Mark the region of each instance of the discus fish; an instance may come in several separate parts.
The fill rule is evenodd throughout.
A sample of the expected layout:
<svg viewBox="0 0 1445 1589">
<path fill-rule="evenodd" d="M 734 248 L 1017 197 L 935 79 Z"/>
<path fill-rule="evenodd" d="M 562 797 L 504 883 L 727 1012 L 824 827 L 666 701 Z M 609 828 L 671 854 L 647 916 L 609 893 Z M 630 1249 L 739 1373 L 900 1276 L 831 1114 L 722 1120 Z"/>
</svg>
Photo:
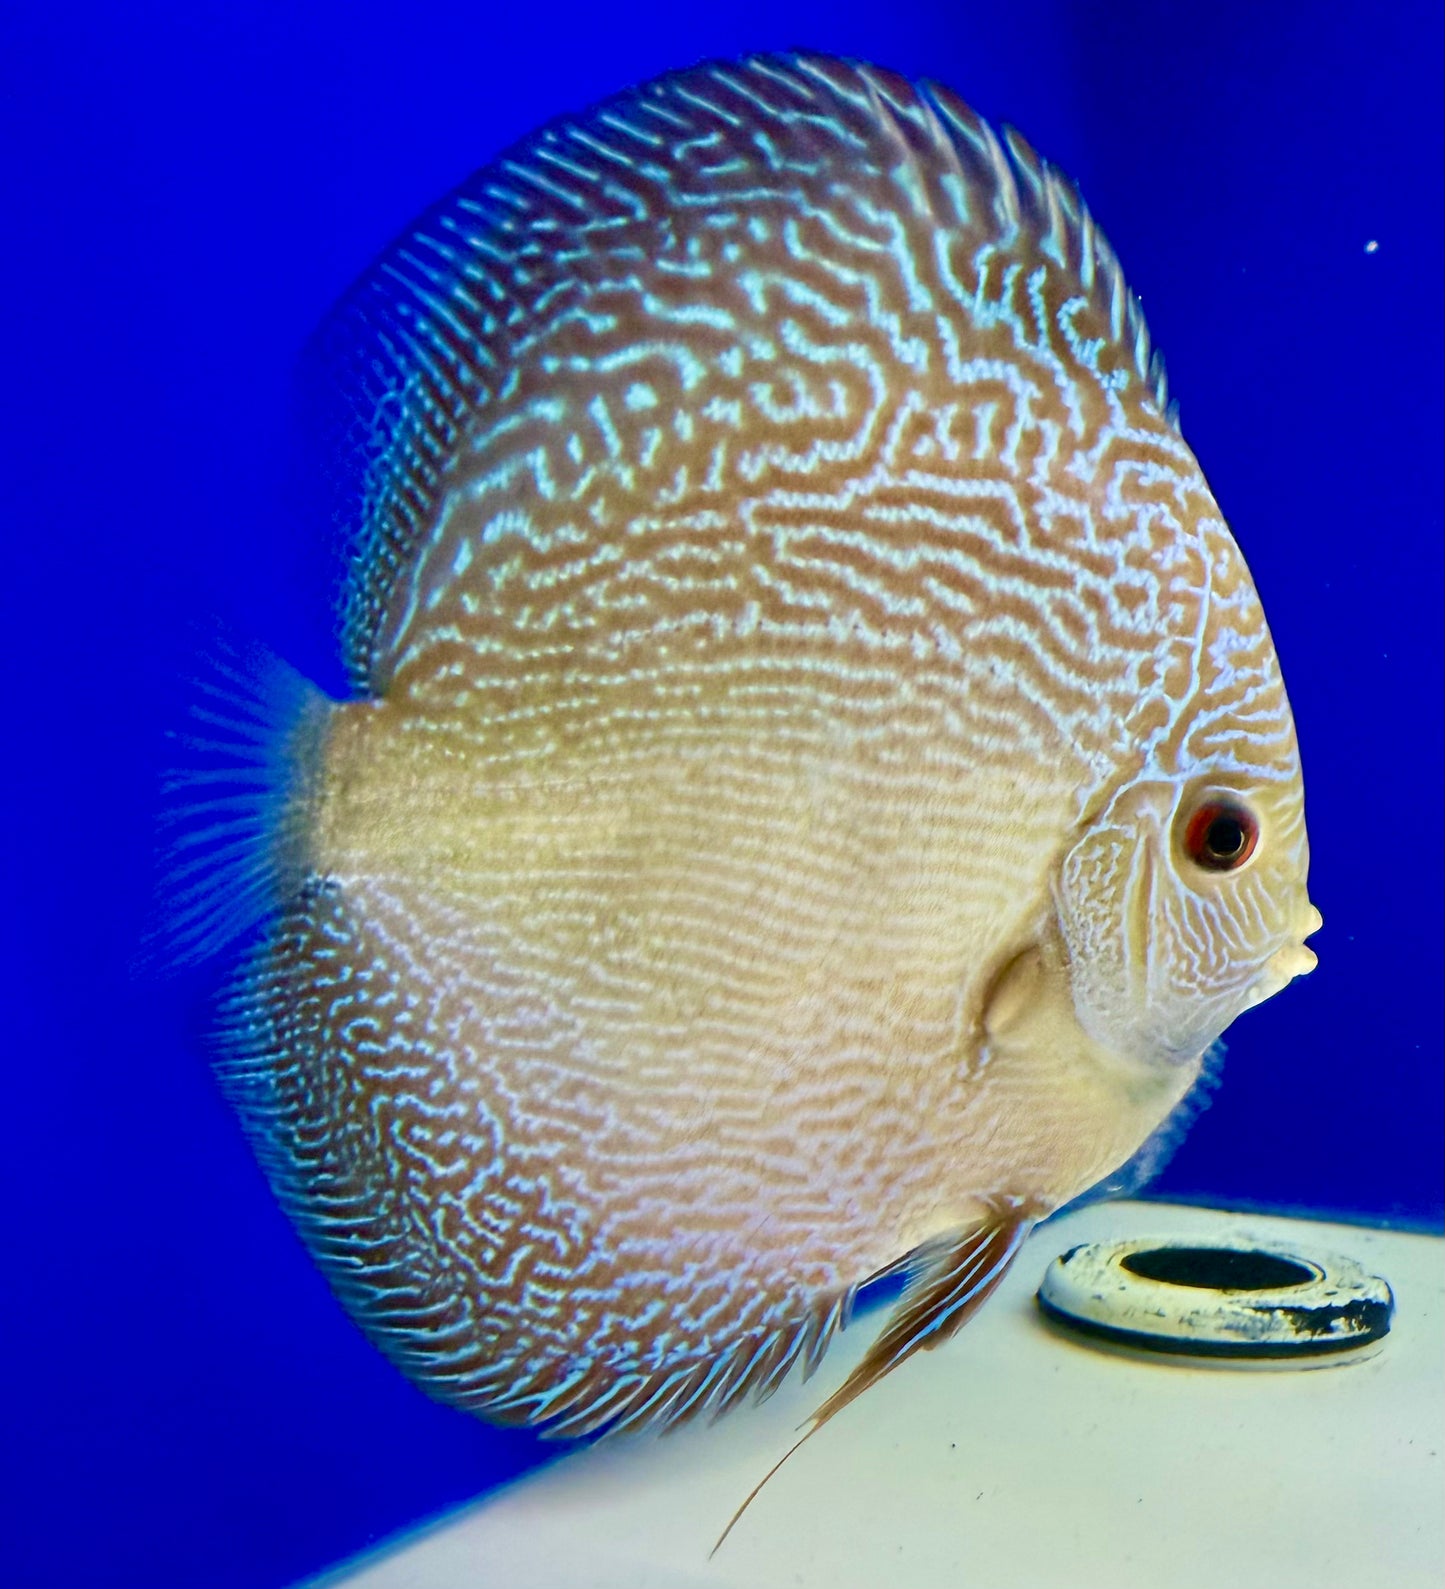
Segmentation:
<svg viewBox="0 0 1445 1589">
<path fill-rule="evenodd" d="M 349 357 L 352 558 L 342 628 L 356 698 L 336 703 L 278 670 L 235 668 L 231 691 L 262 726 L 236 731 L 234 787 L 199 805 L 179 931 L 200 947 L 262 900 L 273 918 L 226 1001 L 225 1078 L 277 1190 L 341 1299 L 380 1348 L 433 1395 L 477 1413 L 569 1436 L 672 1423 L 770 1392 L 795 1363 L 811 1372 L 868 1278 L 907 1266 L 895 1314 L 813 1427 L 910 1355 L 949 1337 L 994 1287 L 1034 1222 L 1117 1171 L 1172 1117 L 1229 1022 L 1314 964 L 1300 757 L 1275 651 L 1249 572 L 1172 413 L 1139 307 L 1075 191 L 1011 132 L 999 137 L 947 90 L 819 56 L 786 56 L 679 71 L 530 137 L 427 214 L 356 286 L 323 340 Z"/>
</svg>

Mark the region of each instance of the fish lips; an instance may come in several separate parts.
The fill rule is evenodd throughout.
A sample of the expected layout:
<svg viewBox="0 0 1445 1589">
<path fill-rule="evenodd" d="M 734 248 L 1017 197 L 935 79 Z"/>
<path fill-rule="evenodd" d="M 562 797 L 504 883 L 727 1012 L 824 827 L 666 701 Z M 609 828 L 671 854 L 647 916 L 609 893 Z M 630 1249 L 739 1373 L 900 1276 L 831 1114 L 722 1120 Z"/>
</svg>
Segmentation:
<svg viewBox="0 0 1445 1589">
<path fill-rule="evenodd" d="M 1311 972 L 1319 962 L 1316 953 L 1301 941 L 1294 941 L 1275 952 L 1265 963 L 1261 973 L 1247 991 L 1244 1008 L 1251 1008 L 1276 994 L 1297 977 Z M 1318 930 L 1313 926 L 1310 931 Z"/>
</svg>

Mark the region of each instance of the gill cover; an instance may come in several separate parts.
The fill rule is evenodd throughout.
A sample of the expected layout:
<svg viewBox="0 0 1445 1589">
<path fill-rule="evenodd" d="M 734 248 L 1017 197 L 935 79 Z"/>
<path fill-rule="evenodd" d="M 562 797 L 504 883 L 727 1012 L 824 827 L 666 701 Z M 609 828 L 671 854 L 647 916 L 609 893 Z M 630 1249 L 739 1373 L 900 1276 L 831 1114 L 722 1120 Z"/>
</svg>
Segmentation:
<svg viewBox="0 0 1445 1589">
<path fill-rule="evenodd" d="M 1195 1061 L 1248 1004 L 1264 960 L 1279 947 L 1279 934 L 1254 932 L 1230 902 L 1229 892 L 1238 888 L 1239 876 L 1185 877 L 1172 837 L 1182 803 L 1192 798 L 1191 788 L 1163 780 L 1127 785 L 1066 854 L 1054 884 L 1058 924 L 1067 952 L 1071 990 L 1078 1022 L 1094 1040 L 1114 1054 L 1145 1066 Z"/>
</svg>

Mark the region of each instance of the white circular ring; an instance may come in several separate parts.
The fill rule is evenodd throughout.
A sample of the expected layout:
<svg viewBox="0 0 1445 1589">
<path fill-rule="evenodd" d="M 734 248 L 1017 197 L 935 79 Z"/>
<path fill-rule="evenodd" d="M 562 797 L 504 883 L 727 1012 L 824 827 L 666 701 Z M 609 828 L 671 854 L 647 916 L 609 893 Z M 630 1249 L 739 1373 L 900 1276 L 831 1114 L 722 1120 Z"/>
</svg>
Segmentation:
<svg viewBox="0 0 1445 1589">
<path fill-rule="evenodd" d="M 1037 1294 L 1040 1308 L 1054 1322 L 1111 1345 L 1187 1359 L 1309 1367 L 1378 1342 L 1389 1330 L 1394 1298 L 1387 1283 L 1341 1255 L 1298 1252 L 1243 1236 L 1228 1240 L 1149 1238 L 1074 1247 L 1052 1261 Z"/>
</svg>

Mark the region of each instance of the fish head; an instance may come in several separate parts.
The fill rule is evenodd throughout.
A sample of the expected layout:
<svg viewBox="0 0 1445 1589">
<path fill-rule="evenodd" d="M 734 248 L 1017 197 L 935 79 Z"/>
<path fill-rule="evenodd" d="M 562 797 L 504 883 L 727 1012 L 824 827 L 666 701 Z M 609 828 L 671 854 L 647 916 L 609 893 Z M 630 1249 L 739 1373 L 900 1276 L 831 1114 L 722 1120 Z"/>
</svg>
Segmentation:
<svg viewBox="0 0 1445 1589">
<path fill-rule="evenodd" d="M 1240 1014 L 1313 968 L 1317 958 L 1303 941 L 1323 923 L 1306 890 L 1307 845 L 1298 780 L 1282 786 L 1207 773 L 1179 782 L 1130 785 L 1071 847 L 1058 876 L 1056 899 L 1076 1015 L 1089 1035 L 1109 1051 L 1145 1063 L 1193 1060 Z"/>
<path fill-rule="evenodd" d="M 1076 1016 L 1091 1038 L 1120 1058 L 1153 1066 L 1192 1062 L 1245 1010 L 1271 996 L 1317 963 L 1305 940 L 1323 924 L 1307 888 L 1309 852 L 1301 771 L 1294 725 L 1269 634 L 1236 548 L 1230 543 L 1215 565 L 1233 563 L 1234 601 L 1221 605 L 1198 648 L 1200 664 L 1135 771 L 1121 779 L 1071 838 L 1054 878 L 1054 899 Z"/>
</svg>

